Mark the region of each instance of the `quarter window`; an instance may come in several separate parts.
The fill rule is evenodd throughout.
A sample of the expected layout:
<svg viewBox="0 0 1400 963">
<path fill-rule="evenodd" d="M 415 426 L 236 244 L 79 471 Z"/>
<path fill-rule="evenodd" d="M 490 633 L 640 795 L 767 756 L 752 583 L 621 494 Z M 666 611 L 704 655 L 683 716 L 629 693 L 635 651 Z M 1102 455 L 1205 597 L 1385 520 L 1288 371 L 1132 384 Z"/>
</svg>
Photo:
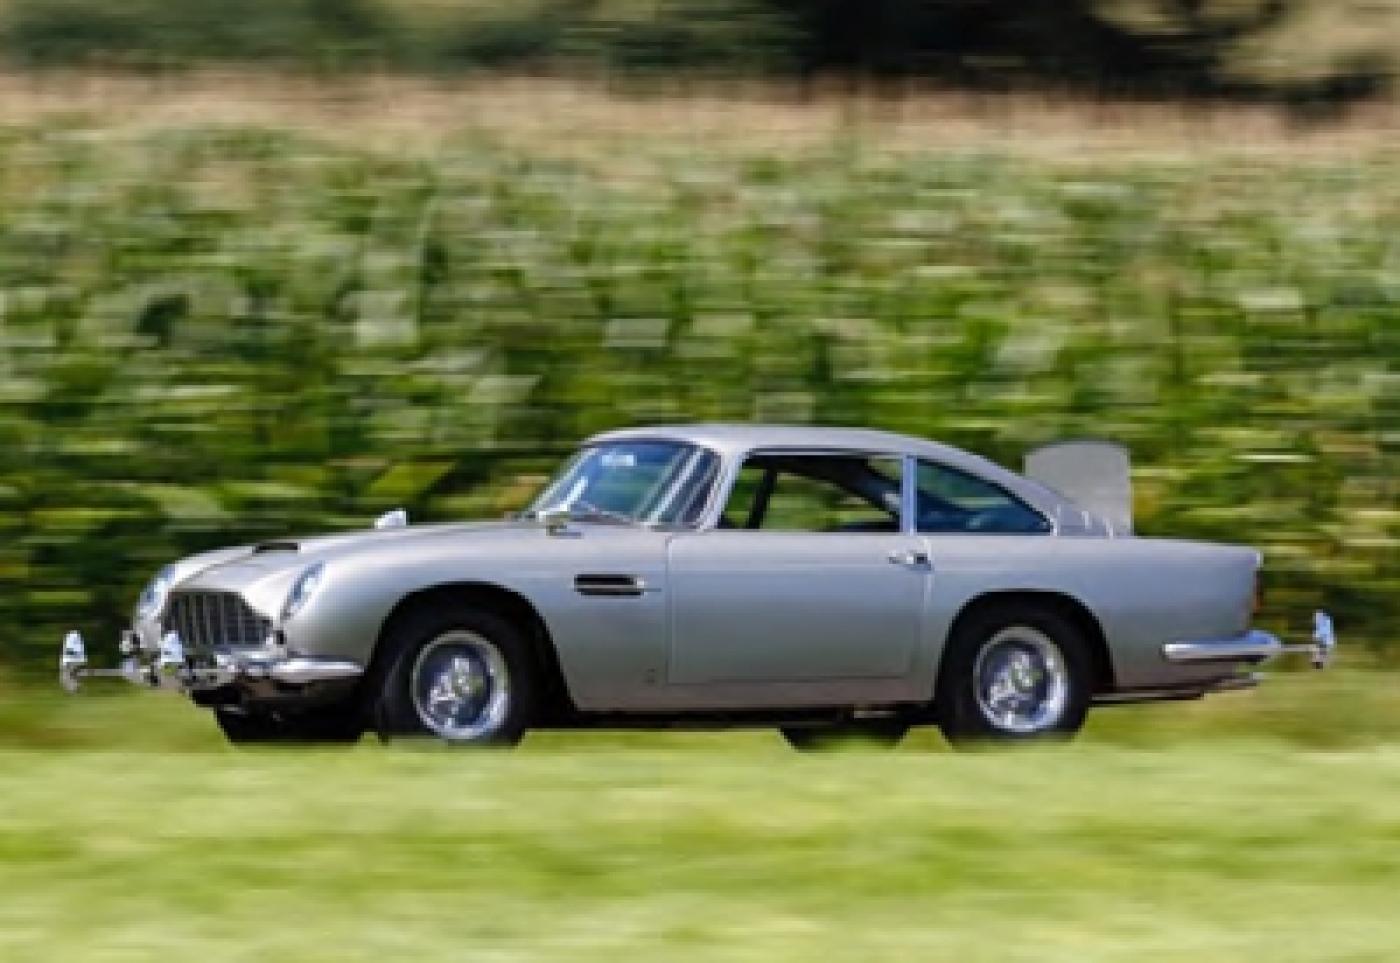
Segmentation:
<svg viewBox="0 0 1400 963">
<path fill-rule="evenodd" d="M 1050 525 L 1044 517 L 998 486 L 968 473 L 939 464 L 919 461 L 916 481 L 917 531 L 928 533 L 1033 534 L 1050 531 Z"/>
</svg>

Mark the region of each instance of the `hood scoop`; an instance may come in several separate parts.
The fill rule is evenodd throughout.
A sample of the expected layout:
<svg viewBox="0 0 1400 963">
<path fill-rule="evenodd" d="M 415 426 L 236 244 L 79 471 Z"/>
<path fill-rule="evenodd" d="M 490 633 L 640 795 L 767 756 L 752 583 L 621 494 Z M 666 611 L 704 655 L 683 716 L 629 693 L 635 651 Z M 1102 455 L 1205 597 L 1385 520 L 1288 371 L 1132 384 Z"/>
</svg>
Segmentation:
<svg viewBox="0 0 1400 963">
<path fill-rule="evenodd" d="M 253 555 L 277 552 L 286 552 L 295 553 L 300 551 L 300 543 L 293 541 L 285 540 L 279 541 L 275 540 L 256 544 L 253 549 Z"/>
</svg>

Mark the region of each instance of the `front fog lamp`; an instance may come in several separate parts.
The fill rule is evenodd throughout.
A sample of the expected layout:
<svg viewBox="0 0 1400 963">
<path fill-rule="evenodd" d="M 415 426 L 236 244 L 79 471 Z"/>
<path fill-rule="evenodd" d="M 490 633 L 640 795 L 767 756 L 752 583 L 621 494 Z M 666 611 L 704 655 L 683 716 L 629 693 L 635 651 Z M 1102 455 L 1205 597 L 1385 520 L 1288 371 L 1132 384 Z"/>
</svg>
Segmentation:
<svg viewBox="0 0 1400 963">
<path fill-rule="evenodd" d="M 324 568 L 323 563 L 317 563 L 304 570 L 297 578 L 292 586 L 282 610 L 281 617 L 283 621 L 291 618 L 307 603 L 317 590 L 322 580 Z"/>
<path fill-rule="evenodd" d="M 149 584 L 144 588 L 138 600 L 136 614 L 139 619 L 146 620 L 156 617 L 163 609 L 173 581 L 173 569 L 168 566 L 159 571 Z"/>
</svg>

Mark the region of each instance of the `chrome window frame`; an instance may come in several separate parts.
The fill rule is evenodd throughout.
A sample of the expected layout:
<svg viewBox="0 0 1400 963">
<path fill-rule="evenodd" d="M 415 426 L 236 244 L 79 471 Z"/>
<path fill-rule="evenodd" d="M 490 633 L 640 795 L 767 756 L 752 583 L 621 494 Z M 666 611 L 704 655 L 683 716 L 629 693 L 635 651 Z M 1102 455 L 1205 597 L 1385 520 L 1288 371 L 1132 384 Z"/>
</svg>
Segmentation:
<svg viewBox="0 0 1400 963">
<path fill-rule="evenodd" d="M 719 481 L 723 464 L 723 456 L 712 448 L 695 443 L 686 443 L 690 450 L 685 463 L 657 503 L 657 507 L 651 514 L 651 519 L 639 522 L 647 527 L 665 530 L 692 530 L 698 528 L 705 511 L 704 506 L 696 516 L 696 522 L 690 525 L 659 520 L 673 507 L 694 473 L 704 471 L 707 461 L 711 460 L 715 468 L 709 483 L 711 491 L 705 493 L 706 505 Z M 684 510 L 689 502 L 685 505 L 677 506 L 678 510 Z"/>
<path fill-rule="evenodd" d="M 721 473 L 717 478 L 711 502 L 705 509 L 693 530 L 700 531 L 718 531 L 720 518 L 743 466 L 750 458 L 763 455 L 865 458 L 880 458 L 900 464 L 899 534 L 910 534 L 914 521 L 910 508 L 913 503 L 913 479 L 910 474 L 910 463 L 915 457 L 906 452 L 876 449 L 832 448 L 805 446 L 773 446 L 765 445 L 732 452 L 731 457 L 723 459 Z M 847 532 L 783 532 L 782 534 L 839 535 L 856 534 Z M 749 531 L 743 528 L 732 531 Z"/>
</svg>

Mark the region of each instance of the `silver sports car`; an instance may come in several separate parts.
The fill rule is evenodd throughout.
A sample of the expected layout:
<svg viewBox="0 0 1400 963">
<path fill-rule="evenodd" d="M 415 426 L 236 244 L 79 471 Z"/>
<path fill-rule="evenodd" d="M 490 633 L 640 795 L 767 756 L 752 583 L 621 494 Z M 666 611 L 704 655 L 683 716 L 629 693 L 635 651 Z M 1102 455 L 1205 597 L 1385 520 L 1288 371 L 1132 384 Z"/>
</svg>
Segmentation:
<svg viewBox="0 0 1400 963">
<path fill-rule="evenodd" d="M 1317 612 L 1312 643 L 1290 646 L 1251 626 L 1261 554 L 1249 548 L 1133 536 L 1127 455 L 1114 445 L 1069 442 L 1032 452 L 1024 476 L 955 448 L 884 432 L 818 427 L 697 425 L 616 430 L 587 440 L 520 518 L 499 522 L 415 526 L 393 511 L 371 530 L 265 542 L 187 557 L 158 572 L 137 602 L 120 669 L 91 669 L 78 632 L 64 639 L 59 675 L 70 690 L 85 676 L 112 675 L 189 694 L 234 742 L 351 740 L 370 728 L 386 738 L 422 734 L 461 744 L 514 744 L 530 727 L 774 724 L 797 748 L 820 747 L 850 737 L 893 743 L 913 725 L 938 724 L 951 741 L 1032 739 L 1073 734 L 1092 705 L 1194 697 L 1255 684 L 1254 665 L 1287 650 L 1307 651 L 1322 666 L 1334 645 L 1330 618 Z"/>
</svg>

